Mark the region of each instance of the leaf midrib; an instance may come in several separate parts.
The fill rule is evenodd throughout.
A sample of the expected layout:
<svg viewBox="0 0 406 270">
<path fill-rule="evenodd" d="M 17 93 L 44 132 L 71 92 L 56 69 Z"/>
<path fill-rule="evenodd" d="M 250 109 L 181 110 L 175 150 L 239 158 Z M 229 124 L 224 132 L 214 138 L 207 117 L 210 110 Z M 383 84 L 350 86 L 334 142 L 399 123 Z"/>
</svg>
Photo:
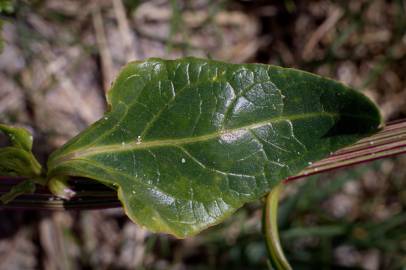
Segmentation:
<svg viewBox="0 0 406 270">
<path fill-rule="evenodd" d="M 292 121 L 317 117 L 326 116 L 334 118 L 339 117 L 339 113 L 323 112 L 310 112 L 312 113 L 296 114 L 294 115 L 280 116 L 253 124 L 230 129 L 223 129 L 209 134 L 193 137 L 181 138 L 173 139 L 155 140 L 140 142 L 136 141 L 137 137 L 134 138 L 135 142 L 106 145 L 102 146 L 93 146 L 93 147 L 81 150 L 76 150 L 59 157 L 53 162 L 55 165 L 51 167 L 56 167 L 57 164 L 68 160 L 92 156 L 105 153 L 118 152 L 125 152 L 133 150 L 139 150 L 160 147 L 185 145 L 205 141 L 225 135 L 234 133 L 243 130 L 247 131 L 267 125 L 285 121 Z"/>
</svg>

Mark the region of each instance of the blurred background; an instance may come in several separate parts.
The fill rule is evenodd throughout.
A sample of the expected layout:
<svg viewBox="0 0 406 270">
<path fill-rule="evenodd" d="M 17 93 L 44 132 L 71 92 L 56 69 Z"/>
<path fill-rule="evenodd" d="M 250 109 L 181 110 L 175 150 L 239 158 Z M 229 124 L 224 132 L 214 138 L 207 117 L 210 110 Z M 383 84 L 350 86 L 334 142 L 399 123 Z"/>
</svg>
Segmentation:
<svg viewBox="0 0 406 270">
<path fill-rule="evenodd" d="M 225 1 L 195 0 L 191 1 L 169 0 L 138 1 L 132 0 L 60 0 L 12 1 L 12 7 L 0 0 L 1 17 L 4 21 L 2 32 L 3 51 L 0 55 L 0 122 L 23 125 L 34 133 L 34 149 L 42 163 L 54 149 L 101 117 L 106 107 L 104 94 L 121 67 L 127 62 L 152 57 L 176 58 L 188 55 L 217 59 L 235 63 L 258 62 L 298 68 L 337 79 L 358 89 L 378 103 L 386 121 L 406 118 L 406 0 L 400 0 L 329 0 L 297 1 L 293 0 L 267 1 L 231 0 Z M 119 208 L 93 211 L 58 211 L 8 210 L 0 208 L 0 269 L 268 269 L 265 245 L 261 233 L 261 202 L 247 205 L 224 223 L 209 229 L 195 237 L 179 240 L 170 236 L 150 233 L 130 222 Z M 279 216 L 282 244 L 294 269 L 406 269 L 406 155 L 290 182 L 283 195 Z"/>
</svg>

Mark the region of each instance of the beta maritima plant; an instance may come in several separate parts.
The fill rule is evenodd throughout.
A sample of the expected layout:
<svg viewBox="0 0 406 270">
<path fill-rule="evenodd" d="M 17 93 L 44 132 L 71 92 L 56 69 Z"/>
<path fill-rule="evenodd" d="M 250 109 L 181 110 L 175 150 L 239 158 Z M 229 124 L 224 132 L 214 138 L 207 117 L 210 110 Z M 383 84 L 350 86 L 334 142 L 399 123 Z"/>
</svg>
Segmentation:
<svg viewBox="0 0 406 270">
<path fill-rule="evenodd" d="M 9 136 L 12 145 L 1 149 L 0 174 L 24 176 L 34 183 L 50 185 L 53 191 L 71 176 L 83 177 L 100 182 L 116 189 L 127 214 L 134 221 L 152 231 L 169 233 L 179 237 L 193 235 L 208 227 L 221 221 L 247 202 L 261 198 L 283 179 L 298 173 L 310 163 L 321 159 L 335 151 L 377 131 L 381 123 L 380 113 L 373 103 L 360 93 L 332 80 L 301 71 L 260 64 L 229 64 L 216 61 L 192 58 L 175 60 L 150 59 L 140 62 L 133 62 L 124 67 L 107 95 L 109 109 L 103 117 L 52 154 L 48 161 L 48 169 L 45 173 L 31 152 L 32 138 L 26 130 L 1 125 L 0 130 Z"/>
<path fill-rule="evenodd" d="M 302 71 L 261 64 L 230 64 L 206 59 L 186 58 L 175 60 L 151 59 L 133 62 L 124 67 L 107 95 L 108 110 L 102 118 L 58 149 L 49 158 L 46 171 L 39 164 L 31 152 L 32 138 L 24 129 L 1 125 L 0 130 L 10 138 L 10 146 L 0 149 L 0 174 L 8 176 L 22 176 L 26 179 L 2 198 L 5 203 L 20 194 L 33 191 L 36 184 L 45 185 L 57 195 L 67 198 L 73 195 L 64 193 L 68 180 L 73 177 L 83 177 L 91 181 L 97 181 L 115 189 L 128 217 L 138 224 L 154 232 L 165 232 L 181 238 L 193 235 L 208 227 L 221 222 L 246 203 L 263 197 L 283 180 L 300 172 L 311 163 L 324 158 L 333 152 L 376 132 L 382 124 L 382 119 L 376 106 L 364 95 L 338 82 Z"/>
</svg>

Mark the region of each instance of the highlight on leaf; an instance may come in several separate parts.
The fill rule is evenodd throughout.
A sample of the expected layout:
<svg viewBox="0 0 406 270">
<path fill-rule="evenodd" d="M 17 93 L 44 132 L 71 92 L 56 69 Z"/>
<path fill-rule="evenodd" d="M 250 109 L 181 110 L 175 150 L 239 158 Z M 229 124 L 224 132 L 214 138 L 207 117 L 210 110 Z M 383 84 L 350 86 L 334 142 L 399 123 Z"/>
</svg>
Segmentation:
<svg viewBox="0 0 406 270">
<path fill-rule="evenodd" d="M 247 202 L 261 198 L 282 180 L 298 173 L 310 164 L 327 156 L 331 153 L 376 132 L 382 124 L 378 109 L 370 100 L 358 92 L 335 81 L 302 71 L 260 64 L 229 64 L 217 61 L 192 58 L 165 60 L 155 58 L 128 64 L 121 72 L 108 95 L 109 110 L 104 117 L 56 151 L 50 158 L 48 164 L 48 178 L 71 176 L 93 179 L 110 187 L 115 188 L 128 216 L 137 223 L 155 232 L 165 232 L 180 237 L 192 235 L 223 220 Z"/>
</svg>

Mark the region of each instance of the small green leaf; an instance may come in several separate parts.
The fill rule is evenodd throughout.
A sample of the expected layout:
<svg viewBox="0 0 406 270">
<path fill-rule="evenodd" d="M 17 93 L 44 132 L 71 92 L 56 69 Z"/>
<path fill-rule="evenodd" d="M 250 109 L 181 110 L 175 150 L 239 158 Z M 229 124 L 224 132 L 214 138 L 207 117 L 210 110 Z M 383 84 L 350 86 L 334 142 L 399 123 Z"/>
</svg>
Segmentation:
<svg viewBox="0 0 406 270">
<path fill-rule="evenodd" d="M 41 167 L 31 153 L 15 147 L 5 147 L 0 149 L 0 176 L 10 176 L 17 177 L 15 176 L 29 177 L 38 176 L 41 172 Z"/>
<path fill-rule="evenodd" d="M 65 175 L 87 177 L 116 188 L 126 212 L 131 219 L 155 232 L 165 232 L 181 237 L 192 235 L 212 225 L 219 223 L 245 203 L 262 197 L 284 178 L 298 173 L 311 163 L 324 157 L 337 150 L 377 131 L 381 123 L 380 113 L 373 103 L 360 93 L 332 80 L 301 71 L 260 64 L 229 64 L 216 61 L 190 58 L 175 60 L 152 59 L 128 64 L 122 71 L 108 94 L 109 110 L 105 116 L 54 153 L 48 162 L 49 178 Z"/>
<path fill-rule="evenodd" d="M 9 14 L 13 12 L 14 11 L 13 2 L 9 0 L 0 0 L 0 16 L 5 14 Z M 2 34 L 3 23 L 4 23 L 3 19 L 0 17 L 0 52 L 1 53 L 3 49 L 4 45 Z"/>
<path fill-rule="evenodd" d="M 10 13 L 14 11 L 13 2 L 14 1 L 8 0 L 0 0 L 0 13 Z"/>
<path fill-rule="evenodd" d="M 23 150 L 28 151 L 28 152 L 32 150 L 33 137 L 32 136 L 26 129 L 22 128 L 9 126 L 2 124 L 0 124 L 0 132 L 2 132 L 8 136 L 11 142 L 12 146 L 23 149 Z"/>
<path fill-rule="evenodd" d="M 31 152 L 33 139 L 31 134 L 25 129 L 16 127 L 8 126 L 0 124 L 0 132 L 1 132 L 8 136 L 11 146 L 0 148 L 0 176 L 11 176 L 34 177 L 41 175 L 41 166 Z"/>
<path fill-rule="evenodd" d="M 10 191 L 0 196 L 0 200 L 3 204 L 7 204 L 13 200 L 18 196 L 25 194 L 30 194 L 34 193 L 36 186 L 35 187 L 35 182 L 32 180 L 25 180 L 16 185 L 12 187 Z"/>
</svg>

